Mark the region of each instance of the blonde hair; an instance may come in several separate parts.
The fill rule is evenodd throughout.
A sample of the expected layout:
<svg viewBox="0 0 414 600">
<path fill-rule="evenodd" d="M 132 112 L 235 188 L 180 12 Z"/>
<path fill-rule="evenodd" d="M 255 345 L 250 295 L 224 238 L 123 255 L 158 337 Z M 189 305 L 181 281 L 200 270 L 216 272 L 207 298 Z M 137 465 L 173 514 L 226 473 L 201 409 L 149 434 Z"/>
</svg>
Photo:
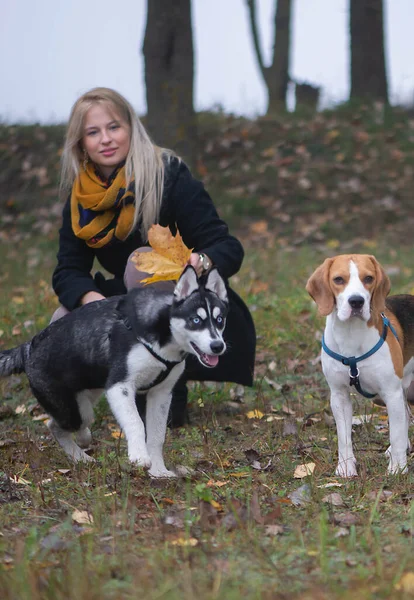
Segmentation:
<svg viewBox="0 0 414 600">
<path fill-rule="evenodd" d="M 84 157 L 81 143 L 84 133 L 84 122 L 86 114 L 93 105 L 100 103 L 108 106 L 130 126 L 130 146 L 125 165 L 127 187 L 134 180 L 135 194 L 135 212 L 130 234 L 138 223 L 141 223 L 140 230 L 145 242 L 151 224 L 158 223 L 164 187 L 164 156 L 168 161 L 174 155 L 172 151 L 156 146 L 152 141 L 130 103 L 121 95 L 112 89 L 98 87 L 87 92 L 78 99 L 72 108 L 68 123 L 62 156 L 60 189 L 62 194 L 66 194 L 79 174 Z"/>
</svg>

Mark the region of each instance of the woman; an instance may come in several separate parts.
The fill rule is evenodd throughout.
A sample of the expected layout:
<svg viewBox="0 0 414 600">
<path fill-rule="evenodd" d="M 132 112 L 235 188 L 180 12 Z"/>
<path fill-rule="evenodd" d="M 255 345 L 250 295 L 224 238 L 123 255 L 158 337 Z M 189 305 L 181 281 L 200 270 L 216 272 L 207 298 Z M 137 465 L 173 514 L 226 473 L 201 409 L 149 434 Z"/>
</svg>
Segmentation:
<svg viewBox="0 0 414 600">
<path fill-rule="evenodd" d="M 229 234 L 227 225 L 220 219 L 210 197 L 200 182 L 194 179 L 186 166 L 173 152 L 154 145 L 130 104 L 119 93 L 107 88 L 95 88 L 80 97 L 72 108 L 62 158 L 61 192 L 70 194 L 63 209 L 63 223 L 60 230 L 58 260 L 53 276 L 53 287 L 62 306 L 54 315 L 53 320 L 81 305 L 125 292 L 139 279 L 131 258 L 132 254 L 147 243 L 149 227 L 155 223 L 169 227 L 174 234 L 178 229 L 187 247 L 194 249 L 189 261 L 200 275 L 214 264 L 218 267 L 223 277 L 228 278 L 240 269 L 244 252 L 239 241 Z M 230 349 L 215 370 L 200 367 L 197 361 L 188 360 L 185 379 L 198 380 L 231 381 L 252 386 L 255 346 L 255 330 L 249 311 L 240 298 L 230 289 L 231 302 L 225 337 Z M 184 379 L 174 390 L 172 404 L 172 426 L 185 423 L 187 391 Z M 94 258 L 114 277 L 107 279 L 99 272 L 92 276 Z"/>
</svg>

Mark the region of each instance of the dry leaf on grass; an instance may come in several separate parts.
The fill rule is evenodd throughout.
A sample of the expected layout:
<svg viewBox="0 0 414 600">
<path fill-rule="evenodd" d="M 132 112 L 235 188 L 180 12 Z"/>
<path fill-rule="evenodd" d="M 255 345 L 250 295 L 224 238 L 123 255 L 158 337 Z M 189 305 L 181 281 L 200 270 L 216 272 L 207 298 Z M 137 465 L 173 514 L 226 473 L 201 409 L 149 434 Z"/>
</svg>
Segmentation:
<svg viewBox="0 0 414 600">
<path fill-rule="evenodd" d="M 187 248 L 183 242 L 181 236 L 178 231 L 174 237 L 169 228 L 158 225 L 153 225 L 150 229 L 148 235 L 148 240 L 153 251 L 142 253 L 138 253 L 131 259 L 138 270 L 153 274 L 151 277 L 142 280 L 142 283 L 150 284 L 159 281 L 177 280 L 180 276 L 188 261 L 191 255 L 192 249 Z"/>
<path fill-rule="evenodd" d="M 265 534 L 269 536 L 273 536 L 280 535 L 284 533 L 284 529 L 283 525 L 278 524 L 274 524 L 272 525 L 267 525 L 265 528 Z"/>
<path fill-rule="evenodd" d="M 300 465 L 298 465 L 295 469 L 294 474 L 294 478 L 303 478 L 307 476 L 312 475 L 314 471 L 316 465 L 312 462 L 308 463 L 307 463 Z"/>
<path fill-rule="evenodd" d="M 91 514 L 86 511 L 76 510 L 72 513 L 72 519 L 75 523 L 80 524 L 89 524 L 87 525 L 93 524 L 93 518 Z"/>
<path fill-rule="evenodd" d="M 297 489 L 292 492 L 288 494 L 288 499 L 296 506 L 301 506 L 311 501 L 311 489 L 308 484 L 304 484 Z"/>
<path fill-rule="evenodd" d="M 401 591 L 407 594 L 413 594 L 414 596 L 414 572 L 408 572 L 403 575 L 399 581 L 395 586 L 395 590 Z"/>
<path fill-rule="evenodd" d="M 261 419 L 264 417 L 264 413 L 256 409 L 255 410 L 249 411 L 246 414 L 247 418 L 252 419 Z"/>
<path fill-rule="evenodd" d="M 174 540 L 173 541 L 172 539 L 171 544 L 177 546 L 182 546 L 182 547 L 186 546 L 193 547 L 197 545 L 199 541 L 195 538 L 179 538 Z"/>
<path fill-rule="evenodd" d="M 31 482 L 18 475 L 13 475 L 9 477 L 10 481 L 11 481 L 14 483 L 22 485 L 31 485 Z"/>
<path fill-rule="evenodd" d="M 328 503 L 332 505 L 333 506 L 344 506 L 344 503 L 339 493 L 335 492 L 325 496 L 322 498 L 322 502 Z"/>
<path fill-rule="evenodd" d="M 355 514 L 350 512 L 346 512 L 344 513 L 335 513 L 333 516 L 333 522 L 338 525 L 342 527 L 349 527 L 352 525 L 357 525 L 359 522 L 359 517 Z"/>
</svg>

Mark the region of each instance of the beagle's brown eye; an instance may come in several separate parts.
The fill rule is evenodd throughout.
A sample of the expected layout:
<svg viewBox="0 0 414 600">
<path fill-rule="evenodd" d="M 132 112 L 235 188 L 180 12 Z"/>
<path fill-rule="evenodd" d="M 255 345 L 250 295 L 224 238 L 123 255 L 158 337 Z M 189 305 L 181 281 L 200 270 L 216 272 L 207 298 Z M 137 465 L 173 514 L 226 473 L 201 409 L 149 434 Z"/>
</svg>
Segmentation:
<svg viewBox="0 0 414 600">
<path fill-rule="evenodd" d="M 341 285 L 345 283 L 344 279 L 342 277 L 338 276 L 338 277 L 333 278 L 333 282 L 337 285 Z"/>
<path fill-rule="evenodd" d="M 365 284 L 369 284 L 373 283 L 374 279 L 372 276 L 366 276 L 363 281 Z"/>
</svg>

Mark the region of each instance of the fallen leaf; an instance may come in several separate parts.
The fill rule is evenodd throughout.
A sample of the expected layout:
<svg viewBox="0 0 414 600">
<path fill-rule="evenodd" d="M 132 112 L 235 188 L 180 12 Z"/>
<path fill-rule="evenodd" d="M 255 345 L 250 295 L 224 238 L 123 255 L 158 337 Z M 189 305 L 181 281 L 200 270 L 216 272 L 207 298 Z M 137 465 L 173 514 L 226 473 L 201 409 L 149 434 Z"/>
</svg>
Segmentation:
<svg viewBox="0 0 414 600">
<path fill-rule="evenodd" d="M 82 524 L 93 524 L 93 518 L 88 511 L 75 510 L 72 514 L 72 519 L 75 523 Z"/>
<path fill-rule="evenodd" d="M 395 589 L 399 591 L 403 591 L 404 593 L 411 594 L 409 595 L 414 594 L 414 572 L 406 572 L 401 578 L 395 585 Z"/>
<path fill-rule="evenodd" d="M 259 461 L 261 457 L 260 456 L 258 452 L 255 449 L 251 448 L 244 451 L 246 458 L 249 462 L 250 463 L 254 462 L 255 461 Z"/>
<path fill-rule="evenodd" d="M 33 421 L 44 421 L 49 419 L 50 418 L 48 414 L 44 413 L 43 414 L 37 415 L 33 417 L 32 418 Z"/>
<path fill-rule="evenodd" d="M 264 413 L 256 409 L 246 413 L 247 418 L 252 419 L 261 419 L 264 417 Z"/>
<path fill-rule="evenodd" d="M 184 529 L 184 520 L 182 516 L 178 514 L 168 514 L 167 516 L 166 514 L 164 521 L 164 525 L 180 529 Z"/>
<path fill-rule="evenodd" d="M 345 537 L 349 535 L 349 529 L 343 527 L 339 527 L 334 536 L 336 538 Z"/>
<path fill-rule="evenodd" d="M 298 432 L 296 422 L 290 419 L 286 419 L 284 422 L 283 427 L 283 432 L 282 434 L 284 437 L 292 435 L 297 435 Z"/>
<path fill-rule="evenodd" d="M 193 547 L 197 545 L 199 541 L 195 538 L 178 538 L 176 539 L 171 541 L 170 543 L 175 546 L 176 546 L 189 547 L 187 546 Z"/>
<path fill-rule="evenodd" d="M 119 431 L 115 431 L 111 432 L 111 436 L 116 439 L 124 438 L 124 433 L 122 431 L 118 430 Z"/>
<path fill-rule="evenodd" d="M 294 478 L 303 478 L 305 477 L 313 474 L 316 464 L 312 462 L 308 463 L 307 463 L 300 465 L 298 465 L 295 469 L 294 474 Z"/>
<path fill-rule="evenodd" d="M 177 475 L 184 478 L 193 476 L 195 474 L 195 470 L 187 466 L 183 465 L 175 465 L 174 470 Z"/>
<path fill-rule="evenodd" d="M 45 550 L 52 551 L 59 551 L 65 549 L 69 546 L 69 542 L 64 540 L 60 537 L 58 532 L 51 532 L 42 539 L 40 543 L 40 547 Z"/>
<path fill-rule="evenodd" d="M 289 406 L 285 405 L 283 405 L 282 408 L 282 412 L 289 415 L 294 415 L 296 414 L 295 410 L 291 409 Z"/>
<path fill-rule="evenodd" d="M 290 499 L 291 503 L 296 506 L 300 506 L 307 503 L 311 501 L 311 489 L 309 484 L 304 484 L 294 491 L 288 494 L 288 498 Z"/>
<path fill-rule="evenodd" d="M 24 414 L 27 410 L 26 406 L 24 405 L 20 405 L 16 407 L 15 412 L 17 414 Z"/>
<path fill-rule="evenodd" d="M 254 490 L 251 499 L 250 504 L 250 508 L 251 514 L 255 522 L 259 524 L 263 524 L 264 522 L 264 518 L 261 512 L 260 505 L 259 497 L 257 492 L 258 491 Z"/>
<path fill-rule="evenodd" d="M 377 497 L 381 502 L 387 501 L 393 494 L 393 492 L 389 490 L 381 490 L 381 492 L 377 492 L 374 490 L 367 494 L 367 498 L 373 501 L 377 501 Z"/>
<path fill-rule="evenodd" d="M 270 536 L 274 536 L 283 534 L 284 532 L 284 528 L 282 525 L 276 524 L 272 524 L 274 525 L 266 525 L 265 528 L 265 534 Z"/>
<path fill-rule="evenodd" d="M 338 487 L 342 487 L 343 485 L 342 483 L 336 482 L 328 482 L 330 483 L 323 484 L 316 486 L 319 488 L 325 488 Z"/>
<path fill-rule="evenodd" d="M 209 480 L 206 485 L 209 487 L 221 487 L 226 485 L 230 482 L 226 481 L 219 481 Z"/>
<path fill-rule="evenodd" d="M 268 222 L 264 220 L 260 220 L 262 221 L 257 221 L 250 224 L 250 228 L 249 226 L 251 232 L 257 234 L 262 234 L 267 232 L 268 228 Z"/>
<path fill-rule="evenodd" d="M 213 507 L 211 503 L 204 500 L 200 500 L 199 505 L 200 519 L 199 523 L 202 530 L 205 531 L 215 528 L 217 525 L 218 518 L 217 514 L 217 510 Z"/>
<path fill-rule="evenodd" d="M 26 485 L 30 485 L 31 483 L 30 481 L 26 480 L 18 475 L 13 475 L 9 477 L 10 481 L 11 481 L 17 484 Z"/>
<path fill-rule="evenodd" d="M 148 240 L 153 250 L 149 252 L 136 253 L 132 259 L 137 269 L 141 271 L 153 274 L 151 277 L 143 279 L 142 283 L 150 284 L 159 281 L 177 280 L 181 274 L 191 256 L 192 249 L 187 248 L 183 242 L 180 234 L 178 231 L 174 237 L 169 228 L 158 225 L 153 225 L 148 232 Z"/>
<path fill-rule="evenodd" d="M 322 502 L 328 503 L 332 505 L 333 506 L 343 506 L 344 504 L 342 498 L 339 493 L 335 492 L 325 496 L 322 498 Z"/>
<path fill-rule="evenodd" d="M 357 515 L 353 513 L 349 512 L 344 512 L 346 513 L 335 513 L 333 516 L 333 520 L 335 524 L 345 527 L 350 527 L 351 525 L 355 525 L 359 523 L 359 519 Z"/>
<path fill-rule="evenodd" d="M 361 425 L 365 423 L 370 423 L 372 420 L 372 415 L 356 415 L 352 417 L 352 425 L 357 425 L 355 426 Z"/>
</svg>

